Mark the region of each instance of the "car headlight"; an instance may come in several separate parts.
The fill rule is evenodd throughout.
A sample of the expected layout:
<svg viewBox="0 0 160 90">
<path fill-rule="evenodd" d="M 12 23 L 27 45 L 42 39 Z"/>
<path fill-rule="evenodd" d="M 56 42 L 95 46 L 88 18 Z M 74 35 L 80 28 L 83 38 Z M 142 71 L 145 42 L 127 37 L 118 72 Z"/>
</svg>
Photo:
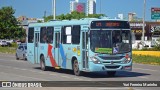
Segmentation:
<svg viewBox="0 0 160 90">
<path fill-rule="evenodd" d="M 27 53 L 25 53 L 25 56 L 27 56 Z"/>
<path fill-rule="evenodd" d="M 96 64 L 100 64 L 101 62 L 95 57 L 91 57 L 91 60 Z"/>
</svg>

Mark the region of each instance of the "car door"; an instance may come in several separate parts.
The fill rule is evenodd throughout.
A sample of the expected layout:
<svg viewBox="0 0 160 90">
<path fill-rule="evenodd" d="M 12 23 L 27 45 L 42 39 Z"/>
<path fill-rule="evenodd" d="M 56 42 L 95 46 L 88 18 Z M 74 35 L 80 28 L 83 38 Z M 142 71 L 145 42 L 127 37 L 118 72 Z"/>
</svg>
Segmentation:
<svg viewBox="0 0 160 90">
<path fill-rule="evenodd" d="M 21 47 L 19 45 L 16 52 L 18 57 L 20 57 L 20 49 Z"/>
<path fill-rule="evenodd" d="M 20 58 L 23 58 L 23 46 L 20 46 L 20 53 L 19 51 L 20 55 Z"/>
</svg>

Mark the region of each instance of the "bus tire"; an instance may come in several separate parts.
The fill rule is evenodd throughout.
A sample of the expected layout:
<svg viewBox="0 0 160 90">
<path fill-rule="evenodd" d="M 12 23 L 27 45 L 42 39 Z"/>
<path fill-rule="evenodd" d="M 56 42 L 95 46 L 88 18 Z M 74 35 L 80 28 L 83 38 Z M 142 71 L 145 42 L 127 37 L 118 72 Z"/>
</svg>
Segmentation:
<svg viewBox="0 0 160 90">
<path fill-rule="evenodd" d="M 78 76 L 82 75 L 82 71 L 79 70 L 79 68 L 78 61 L 76 60 L 74 60 L 73 65 L 73 70 L 75 75 Z"/>
<path fill-rule="evenodd" d="M 115 76 L 116 72 L 117 71 L 107 71 L 108 76 L 112 77 Z"/>
<path fill-rule="evenodd" d="M 40 59 L 40 64 L 41 70 L 46 71 L 47 69 L 45 63 L 45 61 L 44 56 L 41 56 Z"/>
</svg>

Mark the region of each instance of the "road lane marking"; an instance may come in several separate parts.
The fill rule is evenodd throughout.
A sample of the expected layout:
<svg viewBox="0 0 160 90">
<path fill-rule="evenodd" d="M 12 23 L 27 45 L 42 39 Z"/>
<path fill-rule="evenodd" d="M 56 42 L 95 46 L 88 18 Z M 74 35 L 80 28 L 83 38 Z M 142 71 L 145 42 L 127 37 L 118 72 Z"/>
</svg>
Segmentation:
<svg viewBox="0 0 160 90">
<path fill-rule="evenodd" d="M 70 79 L 72 77 L 64 76 L 60 76 L 62 77 Z"/>
<path fill-rule="evenodd" d="M 21 60 L 9 59 L 0 59 L 2 61 L 7 61 L 18 62 L 27 63 L 25 61 Z"/>
<path fill-rule="evenodd" d="M 84 80 L 79 78 L 74 78 L 72 79 L 79 80 Z"/>
<path fill-rule="evenodd" d="M 39 71 L 30 70 L 21 68 L 20 68 L 8 66 L 0 65 L 0 66 L 8 68 L 16 69 L 17 70 L 30 71 L 31 72 L 43 74 L 53 76 L 58 75 L 56 74 L 51 74 L 53 73 L 49 74 L 45 72 Z M 71 77 L 67 76 L 63 76 L 65 75 L 61 76 L 61 77 L 71 79 Z M 78 80 L 82 80 L 84 79 L 76 78 L 72 78 Z M 90 80 L 85 80 L 88 81 L 92 81 Z"/>
<path fill-rule="evenodd" d="M 113 88 L 115 87 L 111 88 L 112 87 L 108 88 L 96 88 L 99 90 L 133 90 L 135 89 L 125 87 L 123 88 Z"/>
<path fill-rule="evenodd" d="M 124 74 L 119 74 L 117 75 L 129 76 L 127 77 L 132 77 L 134 75 L 126 74 L 128 75 Z M 138 78 L 146 79 L 149 80 L 149 78 L 148 77 L 140 76 Z"/>
<path fill-rule="evenodd" d="M 19 90 L 24 90 L 24 88 L 15 88 L 17 87 L 11 88 L 12 87 L 9 88 L 5 87 L 1 87 L 0 90 L 5 90 L 3 89 L 10 90 L 11 89 L 16 90 L 21 89 Z"/>
<path fill-rule="evenodd" d="M 57 74 L 50 74 L 48 75 L 54 76 Z"/>
<path fill-rule="evenodd" d="M 45 79 L 32 77 L 21 75 L 19 75 L 11 73 L 1 72 L 1 73 L 9 75 L 13 75 L 21 77 L 33 79 L 45 81 L 48 81 L 48 79 Z"/>
<path fill-rule="evenodd" d="M 0 56 L 7 57 L 15 57 L 16 59 L 16 56 L 6 55 L 0 55 Z"/>
<path fill-rule="evenodd" d="M 155 65 L 145 64 L 141 64 L 135 63 L 132 65 L 136 65 L 145 66 L 143 65 L 147 66 L 145 65 L 149 66 L 153 66 L 154 67 L 159 65 Z"/>
<path fill-rule="evenodd" d="M 141 76 L 139 78 L 149 79 L 148 80 L 150 79 L 147 77 Z"/>
<path fill-rule="evenodd" d="M 159 70 L 155 70 L 149 69 L 137 68 L 133 68 L 136 69 L 149 71 L 159 72 Z"/>
</svg>

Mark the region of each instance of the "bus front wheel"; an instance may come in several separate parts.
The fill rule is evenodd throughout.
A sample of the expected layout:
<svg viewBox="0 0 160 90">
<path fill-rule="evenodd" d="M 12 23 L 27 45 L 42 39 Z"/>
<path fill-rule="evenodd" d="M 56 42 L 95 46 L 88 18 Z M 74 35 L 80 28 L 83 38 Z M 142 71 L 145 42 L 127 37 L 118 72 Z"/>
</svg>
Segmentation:
<svg viewBox="0 0 160 90">
<path fill-rule="evenodd" d="M 116 72 L 117 71 L 107 71 L 108 76 L 113 77 L 111 76 L 115 76 Z"/>
<path fill-rule="evenodd" d="M 45 63 L 44 59 L 45 61 L 44 56 L 41 56 L 40 60 L 40 64 L 41 70 L 46 71 L 47 68 L 46 67 Z"/>
<path fill-rule="evenodd" d="M 79 69 L 78 61 L 76 60 L 74 60 L 73 65 L 73 70 L 75 75 L 78 76 L 82 75 L 82 73 Z"/>
</svg>

